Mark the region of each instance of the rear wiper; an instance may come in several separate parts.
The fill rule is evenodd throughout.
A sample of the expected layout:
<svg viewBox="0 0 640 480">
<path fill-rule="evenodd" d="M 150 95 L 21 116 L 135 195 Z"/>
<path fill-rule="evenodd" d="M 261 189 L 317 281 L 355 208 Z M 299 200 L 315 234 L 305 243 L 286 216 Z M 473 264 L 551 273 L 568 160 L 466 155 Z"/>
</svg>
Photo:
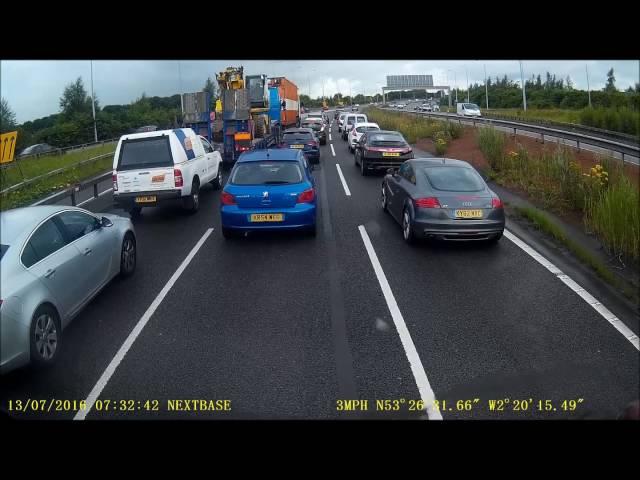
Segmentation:
<svg viewBox="0 0 640 480">
<path fill-rule="evenodd" d="M 287 184 L 291 182 L 285 181 L 267 181 L 263 183 L 266 185 L 272 185 L 283 184 Z"/>
</svg>

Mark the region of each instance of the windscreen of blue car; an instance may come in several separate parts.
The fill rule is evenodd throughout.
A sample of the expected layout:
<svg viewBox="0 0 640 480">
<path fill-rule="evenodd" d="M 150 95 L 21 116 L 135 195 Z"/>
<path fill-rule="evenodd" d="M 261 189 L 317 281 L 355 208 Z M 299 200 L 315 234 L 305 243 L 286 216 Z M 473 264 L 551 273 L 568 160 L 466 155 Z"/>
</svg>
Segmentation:
<svg viewBox="0 0 640 480">
<path fill-rule="evenodd" d="M 472 169 L 460 167 L 455 167 L 440 166 L 436 167 L 418 167 L 426 174 L 427 179 L 434 189 L 444 191 L 469 192 L 480 191 L 484 189 L 484 182 L 477 172 Z"/>
<path fill-rule="evenodd" d="M 275 185 L 300 183 L 303 177 L 298 163 L 291 161 L 263 161 L 261 162 L 252 162 L 237 164 L 231 179 L 230 183 L 234 185 Z"/>
</svg>

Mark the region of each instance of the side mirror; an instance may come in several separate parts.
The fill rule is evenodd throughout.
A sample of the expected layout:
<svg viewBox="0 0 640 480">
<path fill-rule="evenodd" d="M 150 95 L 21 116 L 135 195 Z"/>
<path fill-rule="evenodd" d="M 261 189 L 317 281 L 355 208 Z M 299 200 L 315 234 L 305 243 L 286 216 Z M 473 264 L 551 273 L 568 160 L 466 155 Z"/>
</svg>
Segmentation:
<svg viewBox="0 0 640 480">
<path fill-rule="evenodd" d="M 109 227 L 113 226 L 113 224 L 111 220 L 106 217 L 103 216 L 101 219 L 101 226 L 104 227 Z"/>
</svg>

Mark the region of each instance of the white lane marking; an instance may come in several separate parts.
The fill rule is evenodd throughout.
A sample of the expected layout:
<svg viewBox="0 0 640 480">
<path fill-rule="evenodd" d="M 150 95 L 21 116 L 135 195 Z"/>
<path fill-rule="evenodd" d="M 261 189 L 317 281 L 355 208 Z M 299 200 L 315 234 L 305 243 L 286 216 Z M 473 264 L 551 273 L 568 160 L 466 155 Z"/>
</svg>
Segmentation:
<svg viewBox="0 0 640 480">
<path fill-rule="evenodd" d="M 341 181 L 346 195 L 351 197 L 351 194 L 344 177 L 339 164 L 335 164 Z"/>
<path fill-rule="evenodd" d="M 73 420 L 84 420 L 90 411 L 111 377 L 149 320 L 163 300 L 204 243 L 214 230 L 210 227 L 203 235 L 177 269 L 145 312 L 124 342 L 101 376 L 98 381 L 89 394 L 86 400 L 86 409 L 78 411 Z"/>
<path fill-rule="evenodd" d="M 330 132 L 329 135 L 329 140 L 332 141 L 332 137 Z"/>
<path fill-rule="evenodd" d="M 90 198 L 75 205 L 79 207 L 91 201 L 97 199 L 93 197 Z M 100 197 L 105 194 L 110 192 L 113 191 L 113 188 L 110 188 L 100 193 L 99 192 L 98 197 Z"/>
<path fill-rule="evenodd" d="M 377 256 L 364 226 L 360 225 L 358 228 L 381 288 L 393 320 L 401 340 L 403 346 L 422 400 L 426 407 L 428 418 L 432 420 L 442 420 L 442 416 L 439 410 L 434 407 L 435 395 L 431 387 L 419 356 L 407 327 Z"/>
<path fill-rule="evenodd" d="M 335 157 L 336 156 L 333 144 L 330 144 L 331 149 L 332 153 L 332 155 Z"/>
<path fill-rule="evenodd" d="M 504 235 L 548 270 L 555 275 L 573 291 L 594 309 L 617 330 L 638 350 L 640 350 L 639 338 L 617 316 L 610 311 L 576 282 L 558 268 L 551 262 L 514 234 L 505 229 Z"/>
</svg>

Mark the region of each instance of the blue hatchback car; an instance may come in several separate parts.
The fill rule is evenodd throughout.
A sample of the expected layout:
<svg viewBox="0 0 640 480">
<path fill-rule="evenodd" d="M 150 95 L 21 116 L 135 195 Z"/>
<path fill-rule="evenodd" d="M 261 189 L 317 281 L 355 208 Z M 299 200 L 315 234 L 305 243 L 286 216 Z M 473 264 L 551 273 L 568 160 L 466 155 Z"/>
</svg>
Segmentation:
<svg viewBox="0 0 640 480">
<path fill-rule="evenodd" d="M 223 237 L 229 238 L 246 231 L 291 229 L 304 230 L 312 235 L 316 234 L 316 218 L 317 198 L 314 178 L 312 174 L 312 168 L 301 149 L 268 149 L 245 152 L 239 157 L 230 174 L 221 196 L 221 219 Z"/>
</svg>

